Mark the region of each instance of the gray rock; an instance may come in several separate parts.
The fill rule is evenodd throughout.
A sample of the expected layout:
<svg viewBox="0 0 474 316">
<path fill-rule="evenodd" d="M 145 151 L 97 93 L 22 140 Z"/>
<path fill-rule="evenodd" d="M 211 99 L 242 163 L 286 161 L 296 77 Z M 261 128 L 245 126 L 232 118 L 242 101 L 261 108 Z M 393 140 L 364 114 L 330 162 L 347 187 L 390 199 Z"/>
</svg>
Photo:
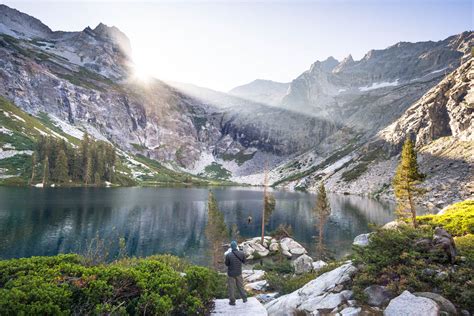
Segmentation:
<svg viewBox="0 0 474 316">
<path fill-rule="evenodd" d="M 413 293 L 415 296 L 424 297 L 431 299 L 436 302 L 439 306 L 441 311 L 443 311 L 449 314 L 450 315 L 456 315 L 458 314 L 456 309 L 452 302 L 440 295 L 435 293 L 429 292 L 417 292 Z"/>
<path fill-rule="evenodd" d="M 277 316 L 284 316 L 293 314 L 296 311 L 304 311 L 302 304 L 306 308 L 312 309 L 313 305 L 306 302 L 311 302 L 315 305 L 322 301 L 321 296 L 329 295 L 329 292 L 339 284 L 343 284 L 351 280 L 351 276 L 358 270 L 349 262 L 337 268 L 321 275 L 315 279 L 309 282 L 301 288 L 291 293 L 278 298 L 265 305 L 269 314 Z M 344 296 L 339 293 L 330 293 L 337 296 L 332 296 L 330 300 L 336 300 L 339 298 L 344 301 Z"/>
<path fill-rule="evenodd" d="M 275 299 L 278 294 L 279 293 L 264 293 L 254 296 L 262 303 L 267 303 Z"/>
<path fill-rule="evenodd" d="M 314 262 L 313 261 L 312 266 L 314 271 L 318 271 L 319 270 L 328 264 L 322 260 L 319 260 Z"/>
<path fill-rule="evenodd" d="M 437 304 L 432 300 L 427 298 L 414 296 L 408 291 L 404 291 L 401 295 L 391 300 L 388 306 L 384 311 L 384 316 L 421 316 L 419 315 L 428 316 L 438 316 L 440 310 Z"/>
<path fill-rule="evenodd" d="M 271 252 L 275 252 L 279 251 L 279 244 L 277 243 L 271 243 L 269 247 L 269 249 Z"/>
<path fill-rule="evenodd" d="M 367 296 L 367 303 L 372 306 L 382 306 L 387 304 L 393 296 L 394 295 L 383 286 L 376 285 L 372 285 L 363 290 L 365 291 L 364 292 Z"/>
<path fill-rule="evenodd" d="M 214 308 L 210 315 L 213 316 L 221 315 L 224 316 L 239 316 L 243 315 L 250 316 L 264 316 L 268 315 L 267 311 L 261 303 L 254 297 L 249 297 L 247 302 L 243 303 L 240 299 L 236 301 L 236 305 L 234 306 L 229 305 L 229 299 L 218 299 L 214 300 Z"/>
<path fill-rule="evenodd" d="M 313 262 L 312 258 L 305 254 L 304 254 L 292 261 L 292 266 L 294 267 L 296 275 L 297 274 L 301 274 L 311 272 L 313 268 L 312 266 Z"/>
<path fill-rule="evenodd" d="M 343 295 L 339 293 L 328 293 L 330 294 L 325 294 L 309 299 L 304 302 L 299 306 L 299 310 L 310 312 L 316 311 L 323 312 L 330 312 L 344 302 L 345 299 Z"/>
<path fill-rule="evenodd" d="M 250 292 L 253 291 L 263 291 L 267 288 L 268 284 L 269 283 L 265 280 L 259 280 L 261 281 L 256 281 L 251 283 L 245 284 L 244 289 Z"/>
<path fill-rule="evenodd" d="M 368 245 L 370 241 L 370 235 L 371 237 L 372 233 L 367 233 L 365 234 L 361 234 L 355 237 L 353 243 L 353 245 L 363 247 L 369 246 Z"/>
<path fill-rule="evenodd" d="M 455 262 L 456 251 L 456 247 L 454 241 L 452 237 L 447 231 L 440 227 L 436 227 L 434 232 L 433 241 L 434 247 L 440 250 L 445 253 L 448 259 L 451 263 Z"/>
<path fill-rule="evenodd" d="M 344 309 L 340 312 L 340 315 L 342 316 L 357 316 L 361 314 L 362 308 L 360 307 L 348 307 Z"/>
</svg>

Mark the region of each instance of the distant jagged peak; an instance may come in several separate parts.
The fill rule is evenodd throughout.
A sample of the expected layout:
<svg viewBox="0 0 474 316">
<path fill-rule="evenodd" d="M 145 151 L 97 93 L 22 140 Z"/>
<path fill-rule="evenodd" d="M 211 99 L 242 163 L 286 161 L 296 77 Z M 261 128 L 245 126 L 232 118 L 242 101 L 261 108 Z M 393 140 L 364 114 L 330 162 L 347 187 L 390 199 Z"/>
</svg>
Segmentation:
<svg viewBox="0 0 474 316">
<path fill-rule="evenodd" d="M 47 26 L 38 19 L 27 14 L 14 9 L 0 3 L 0 32 L 14 37 L 21 38 L 29 38 L 46 37 L 54 32 Z"/>
<path fill-rule="evenodd" d="M 346 66 L 351 65 L 355 62 L 351 54 L 350 54 L 342 60 L 332 71 L 333 73 L 337 73 L 343 70 Z"/>
<path fill-rule="evenodd" d="M 320 70 L 324 72 L 331 72 L 339 63 L 339 61 L 332 56 L 329 56 L 326 60 L 322 61 L 317 61 L 310 66 L 309 72 L 312 73 L 312 72 Z"/>
<path fill-rule="evenodd" d="M 108 26 L 104 23 L 100 22 L 93 31 L 97 35 L 102 39 L 111 41 L 119 46 L 127 56 L 131 56 L 131 46 L 129 38 L 118 28 L 115 26 Z"/>
</svg>

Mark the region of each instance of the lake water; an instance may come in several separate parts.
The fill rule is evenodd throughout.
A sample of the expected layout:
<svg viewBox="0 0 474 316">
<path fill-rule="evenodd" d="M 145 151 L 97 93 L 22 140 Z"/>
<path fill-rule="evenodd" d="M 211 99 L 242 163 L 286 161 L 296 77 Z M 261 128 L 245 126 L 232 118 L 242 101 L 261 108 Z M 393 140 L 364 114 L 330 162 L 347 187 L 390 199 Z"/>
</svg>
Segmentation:
<svg viewBox="0 0 474 316">
<path fill-rule="evenodd" d="M 112 255 L 118 253 L 118 237 L 125 238 L 127 255 L 144 256 L 161 253 L 169 253 L 184 257 L 195 263 L 208 264 L 207 243 L 204 232 L 207 219 L 207 188 L 49 188 L 45 189 L 0 187 L 0 258 L 24 257 L 83 251 L 88 243 L 98 234 L 107 244 Z M 356 235 L 370 231 L 369 223 L 383 224 L 393 219 L 393 205 L 364 197 L 337 195 L 329 195 L 332 213 L 325 227 L 324 244 L 336 258 L 350 252 L 352 240 Z M 294 238 L 305 246 L 313 255 L 316 251 L 315 240 L 317 222 L 311 212 L 315 199 L 315 194 L 297 192 L 273 191 L 276 199 L 276 208 L 266 229 L 272 230 L 282 223 L 292 225 L 294 232 Z M 237 224 L 243 237 L 260 236 L 260 220 L 262 205 L 262 192 L 261 188 L 227 187 L 223 188 L 212 188 L 228 225 Z M 246 219 L 251 214 L 253 221 L 249 226 Z"/>
</svg>

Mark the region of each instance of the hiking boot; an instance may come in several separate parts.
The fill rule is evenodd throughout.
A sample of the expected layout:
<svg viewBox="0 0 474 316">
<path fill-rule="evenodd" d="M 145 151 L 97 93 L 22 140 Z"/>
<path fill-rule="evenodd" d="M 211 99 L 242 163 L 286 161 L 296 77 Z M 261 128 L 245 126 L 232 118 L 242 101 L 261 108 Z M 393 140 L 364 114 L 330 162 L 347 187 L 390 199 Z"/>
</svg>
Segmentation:
<svg viewBox="0 0 474 316">
<path fill-rule="evenodd" d="M 234 302 L 229 302 L 229 305 L 235 306 L 237 304 Z"/>
<path fill-rule="evenodd" d="M 247 298 L 245 298 L 244 300 L 243 298 L 243 303 L 247 303 Z"/>
</svg>

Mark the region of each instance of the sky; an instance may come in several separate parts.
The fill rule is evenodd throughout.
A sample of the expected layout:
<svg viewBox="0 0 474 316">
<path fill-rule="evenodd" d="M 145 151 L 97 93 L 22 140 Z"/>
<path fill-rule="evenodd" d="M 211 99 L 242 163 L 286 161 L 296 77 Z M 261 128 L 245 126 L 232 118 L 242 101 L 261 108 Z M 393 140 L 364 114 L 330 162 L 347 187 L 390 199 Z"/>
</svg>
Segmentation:
<svg viewBox="0 0 474 316">
<path fill-rule="evenodd" d="M 93 28 L 101 22 L 118 27 L 129 37 L 138 71 L 164 80 L 185 82 L 222 91 L 259 79 L 289 82 L 306 70 L 317 60 L 323 60 L 330 56 L 340 60 L 351 53 L 355 60 L 362 58 L 369 49 L 381 49 L 401 41 L 415 41 L 440 40 L 463 31 L 473 29 L 473 0 L 403 0 L 393 1 L 375 0 L 263 1 L 198 1 L 194 0 L 182 1 L 68 1 L 2 1 L 2 3 L 38 18 L 53 30 L 77 31 L 89 26 Z"/>
</svg>

